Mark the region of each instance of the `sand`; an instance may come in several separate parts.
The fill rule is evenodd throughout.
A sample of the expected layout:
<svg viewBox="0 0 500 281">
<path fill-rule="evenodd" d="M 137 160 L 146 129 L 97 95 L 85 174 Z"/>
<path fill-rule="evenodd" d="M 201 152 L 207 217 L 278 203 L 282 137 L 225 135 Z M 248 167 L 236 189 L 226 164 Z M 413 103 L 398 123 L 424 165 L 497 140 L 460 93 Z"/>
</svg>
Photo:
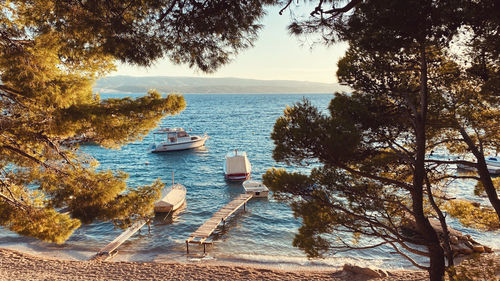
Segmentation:
<svg viewBox="0 0 500 281">
<path fill-rule="evenodd" d="M 361 274 L 344 271 L 283 271 L 283 270 L 231 265 L 203 264 L 166 263 L 150 262 L 117 262 L 87 261 L 74 261 L 36 256 L 8 249 L 0 249 L 0 281 L 27 280 L 157 280 L 269 280 L 326 280 L 359 281 L 369 280 L 374 281 L 381 280 L 390 281 L 428 280 L 427 273 L 422 271 L 399 271 L 389 272 L 389 276 L 384 278 L 375 278 Z"/>
</svg>

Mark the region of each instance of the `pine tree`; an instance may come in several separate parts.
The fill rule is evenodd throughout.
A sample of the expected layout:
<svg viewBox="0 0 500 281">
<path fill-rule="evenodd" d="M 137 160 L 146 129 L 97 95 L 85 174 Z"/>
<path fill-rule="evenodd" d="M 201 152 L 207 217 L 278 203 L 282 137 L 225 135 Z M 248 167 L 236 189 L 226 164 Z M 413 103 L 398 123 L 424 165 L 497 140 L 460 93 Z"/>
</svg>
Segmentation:
<svg viewBox="0 0 500 281">
<path fill-rule="evenodd" d="M 446 147 L 453 153 L 463 153 L 468 149 L 477 148 L 480 153 L 475 153 L 478 164 L 468 163 L 477 167 L 481 175 L 474 178 L 488 187 L 488 195 L 493 206 L 498 198 L 491 191 L 491 175 L 484 168 L 484 151 L 498 151 L 498 95 L 495 90 L 498 57 L 491 47 L 498 43 L 498 36 L 491 36 L 496 30 L 498 20 L 491 12 L 484 18 L 470 18 L 483 3 L 470 3 L 464 1 L 353 1 L 338 9 L 335 1 L 320 1 L 311 18 L 290 24 L 290 32 L 299 35 L 320 33 L 326 45 L 343 39 L 349 42 L 349 50 L 339 63 L 338 78 L 354 90 L 351 94 L 336 94 L 328 108 L 328 114 L 323 114 L 308 102 L 304 101 L 286 109 L 283 116 L 277 120 L 271 136 L 276 145 L 273 155 L 275 160 L 296 165 L 316 164 L 309 175 L 287 172 L 281 169 L 270 169 L 264 176 L 264 180 L 280 199 L 290 202 L 296 216 L 302 218 L 302 226 L 293 243 L 313 257 L 331 251 L 388 246 L 412 262 L 415 266 L 429 270 L 432 280 L 441 280 L 444 275 L 446 254 L 449 265 L 453 264 L 442 200 L 445 187 L 457 179 L 472 177 L 470 175 L 458 176 L 449 171 L 449 166 L 466 161 L 440 160 L 428 156 L 435 149 Z M 460 61 L 469 60 L 479 48 L 477 44 L 469 50 L 459 53 L 458 59 L 451 54 L 453 41 L 468 26 L 476 26 L 477 41 L 488 42 L 488 73 L 493 75 L 487 79 L 470 76 L 478 64 L 465 64 Z M 429 218 L 437 218 L 445 236 L 441 242 Z M 413 258 L 415 254 L 429 257 L 430 266 L 419 265 Z M 416 225 L 417 236 L 409 236 L 402 232 L 410 222 Z M 353 234 L 352 242 L 329 236 L 340 232 Z M 486 18 L 494 29 L 489 33 L 479 31 Z M 372 243 L 358 245 L 359 236 L 372 237 Z M 425 246 L 425 252 L 413 245 Z"/>
<path fill-rule="evenodd" d="M 153 202 L 158 199 L 163 185 L 158 179 L 147 186 L 131 187 L 126 185 L 127 175 L 122 172 L 99 169 L 95 160 L 79 151 L 78 145 L 67 140 L 85 140 L 110 148 L 115 148 L 146 135 L 165 116 L 180 113 L 185 107 L 184 97 L 172 93 L 165 98 L 153 89 L 144 97 L 102 100 L 91 90 L 94 80 L 114 70 L 116 61 L 146 66 L 163 57 L 209 72 L 230 61 L 240 50 L 252 46 L 260 26 L 257 22 L 264 13 L 263 6 L 274 1 L 91 1 L 43 1 L 39 0 L 21 1 L 0 1 L 0 74 L 2 83 L 0 87 L 0 225 L 20 234 L 58 243 L 64 242 L 81 223 L 91 223 L 97 220 L 110 221 L 123 228 L 138 220 L 151 216 Z"/>
</svg>

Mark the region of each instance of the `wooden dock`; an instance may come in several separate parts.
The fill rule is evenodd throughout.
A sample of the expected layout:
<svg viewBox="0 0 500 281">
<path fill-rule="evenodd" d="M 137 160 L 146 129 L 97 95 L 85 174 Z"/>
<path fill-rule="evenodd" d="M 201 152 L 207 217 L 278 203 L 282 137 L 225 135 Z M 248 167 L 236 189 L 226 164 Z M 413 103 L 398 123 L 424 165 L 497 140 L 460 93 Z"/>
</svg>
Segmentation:
<svg viewBox="0 0 500 281">
<path fill-rule="evenodd" d="M 107 260 L 113 257 L 116 253 L 116 249 L 135 233 L 141 229 L 148 221 L 144 220 L 143 221 L 139 221 L 135 223 L 128 228 L 111 242 L 100 250 L 96 255 L 91 258 L 91 260 Z"/>
<path fill-rule="evenodd" d="M 246 203 L 252 198 L 252 194 L 241 194 L 222 208 L 217 212 L 194 232 L 190 236 L 186 241 L 186 250 L 189 255 L 189 243 L 202 244 L 204 249 L 204 254 L 206 251 L 206 244 L 210 243 L 206 241 L 220 223 L 224 223 L 227 218 L 242 206 L 246 209 Z"/>
</svg>

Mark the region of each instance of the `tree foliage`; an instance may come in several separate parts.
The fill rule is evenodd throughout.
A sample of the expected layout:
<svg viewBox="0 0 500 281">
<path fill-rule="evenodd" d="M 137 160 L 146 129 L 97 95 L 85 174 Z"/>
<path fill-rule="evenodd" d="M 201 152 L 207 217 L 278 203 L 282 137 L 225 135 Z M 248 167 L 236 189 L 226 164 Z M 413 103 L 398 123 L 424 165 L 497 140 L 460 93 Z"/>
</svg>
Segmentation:
<svg viewBox="0 0 500 281">
<path fill-rule="evenodd" d="M 116 61 L 146 66 L 165 56 L 177 63 L 185 63 L 208 73 L 228 62 L 241 50 L 251 46 L 260 27 L 258 21 L 264 14 L 263 6 L 273 1 L 97 1 L 0 1 L 0 74 L 2 83 L 0 87 L 0 225 L 20 234 L 58 243 L 64 242 L 81 223 L 90 223 L 97 220 L 110 220 L 120 227 L 126 227 L 134 221 L 151 215 L 153 202 L 158 198 L 163 184 L 158 180 L 149 185 L 138 187 L 127 187 L 125 173 L 100 169 L 96 160 L 80 152 L 77 143 L 70 141 L 82 139 L 107 147 L 116 147 L 141 138 L 157 125 L 161 118 L 178 113 L 186 107 L 183 96 L 172 94 L 163 99 L 154 89 L 139 99 L 102 99 L 91 90 L 94 80 L 114 70 Z"/>
<path fill-rule="evenodd" d="M 474 203 L 466 200 L 451 200 L 446 203 L 443 207 L 447 212 L 450 216 L 457 217 L 462 224 L 466 226 L 488 231 L 489 230 L 495 230 L 500 229 L 500 223 L 496 213 L 493 209 L 489 208 L 481 208 L 480 205 Z"/>
<path fill-rule="evenodd" d="M 61 36 L 60 45 L 70 53 L 67 59 L 77 65 L 81 65 L 79 59 L 73 59 L 73 56 L 84 55 L 90 57 L 105 54 L 123 61 L 141 65 L 150 65 L 154 60 L 166 56 L 176 63 L 186 63 L 191 66 L 195 66 L 204 71 L 212 71 L 231 60 L 240 50 L 252 46 L 260 26 L 257 21 L 264 15 L 263 5 L 275 2 L 271 0 L 227 1 L 220 0 L 212 1 L 161 0 L 121 1 L 98 1 L 94 0 L 82 1 L 69 0 L 61 1 L 11 1 L 16 13 L 38 32 L 46 33 L 57 32 Z"/>
<path fill-rule="evenodd" d="M 497 82 L 494 74 L 498 65 L 492 48 L 497 42 L 497 18 L 490 13 L 482 19 L 471 17 L 479 10 L 485 14 L 481 1 L 351 1 L 343 8 L 335 8 L 336 1 L 320 1 L 311 18 L 290 24 L 290 32 L 297 34 L 321 33 L 327 44 L 339 39 L 348 41 L 350 45 L 345 57 L 338 62 L 337 78 L 354 89 L 351 94 L 336 94 L 330 103 L 327 114 L 321 113 L 306 100 L 286 109 L 283 116 L 277 120 L 271 137 L 276 145 L 273 154 L 275 160 L 297 165 L 318 164 L 306 175 L 273 169 L 264 174 L 264 180 L 280 199 L 290 202 L 296 216 L 304 220 L 293 243 L 311 256 L 348 249 L 360 249 L 387 245 L 419 267 L 428 268 L 432 280 L 441 280 L 444 273 L 444 255 L 453 265 L 453 257 L 447 237 L 446 219 L 442 211 L 447 186 L 461 179 L 475 179 L 483 184 L 494 207 L 498 199 L 484 160 L 485 153 L 499 150 L 498 126 L 499 114 L 498 92 L 494 89 Z M 431 156 L 432 151 L 442 149 L 462 155 L 471 150 L 475 161 L 439 159 Z M 471 165 L 478 169 L 480 176 L 458 175 L 451 168 L 459 163 Z M 475 40 L 465 50 L 453 53 L 456 39 L 472 34 Z M 444 236 L 441 240 L 430 223 L 429 218 L 439 219 Z M 430 267 L 420 265 L 413 258 L 415 254 L 429 257 Z M 478 75 L 479 61 L 487 66 L 488 77 Z M 354 241 L 342 239 L 335 233 L 351 233 Z M 407 225 L 415 225 L 417 236 L 409 235 Z M 494 30 L 484 31 L 481 27 L 486 20 Z M 478 60 L 476 55 L 478 50 L 483 50 L 483 60 Z M 359 235 L 373 238 L 362 240 L 364 244 L 358 244 Z M 497 218 L 489 216 L 490 222 L 498 221 L 499 213 L 496 209 Z M 325 10 L 325 5 L 333 5 L 333 9 Z M 425 250 L 414 245 L 424 246 Z"/>
<path fill-rule="evenodd" d="M 86 136 L 87 140 L 109 147 L 114 147 L 139 138 L 155 127 L 163 116 L 177 113 L 185 107 L 184 98 L 175 94 L 164 99 L 154 90 L 147 95 L 136 100 L 127 99 L 101 100 L 91 92 L 92 79 L 86 74 L 92 66 L 92 62 L 84 61 L 90 68 L 80 71 L 63 69 L 64 63 L 58 55 L 59 49 L 51 44 L 46 44 L 38 37 L 26 44 L 4 45 L 1 51 L 0 67 L 3 83 L 0 87 L 0 129 L 0 201 L 1 215 L 0 224 L 17 233 L 59 243 L 64 242 L 81 223 L 88 223 L 98 220 L 116 220 L 117 225 L 127 226 L 133 220 L 144 218 L 151 214 L 152 204 L 158 198 L 163 185 L 158 181 L 148 186 L 127 189 L 125 182 L 127 175 L 99 170 L 95 160 L 79 152 L 77 144 L 63 143 L 65 139 Z"/>
</svg>

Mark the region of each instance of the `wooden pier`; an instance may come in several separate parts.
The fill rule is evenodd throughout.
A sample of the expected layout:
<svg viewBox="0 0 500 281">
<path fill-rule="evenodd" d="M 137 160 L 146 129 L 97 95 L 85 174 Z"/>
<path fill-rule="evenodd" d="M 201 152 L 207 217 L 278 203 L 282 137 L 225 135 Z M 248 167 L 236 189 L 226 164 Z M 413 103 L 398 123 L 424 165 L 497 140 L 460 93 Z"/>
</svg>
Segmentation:
<svg viewBox="0 0 500 281">
<path fill-rule="evenodd" d="M 111 242 L 100 250 L 96 255 L 91 258 L 91 260 L 107 260 L 113 257 L 116 253 L 116 249 L 135 233 L 141 229 L 148 221 L 144 220 L 143 221 L 139 221 L 135 223 L 128 228 Z"/>
<path fill-rule="evenodd" d="M 242 206 L 246 209 L 246 203 L 252 198 L 253 194 L 241 194 L 222 208 L 217 212 L 208 220 L 194 232 L 190 236 L 186 241 L 186 250 L 189 255 L 189 243 L 202 244 L 204 249 L 204 254 L 206 251 L 206 244 L 211 243 L 206 241 L 220 223 L 224 223 L 227 218 Z"/>
</svg>

